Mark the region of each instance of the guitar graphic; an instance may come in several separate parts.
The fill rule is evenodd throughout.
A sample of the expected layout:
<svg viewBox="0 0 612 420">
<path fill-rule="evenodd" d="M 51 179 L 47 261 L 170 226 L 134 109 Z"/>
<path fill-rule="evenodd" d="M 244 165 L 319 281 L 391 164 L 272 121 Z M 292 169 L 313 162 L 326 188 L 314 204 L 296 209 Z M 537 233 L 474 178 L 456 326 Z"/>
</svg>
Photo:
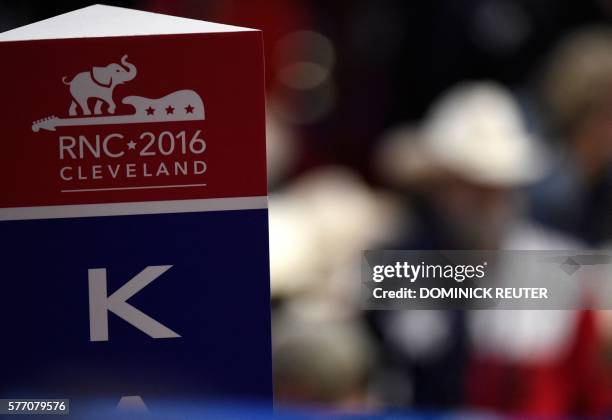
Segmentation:
<svg viewBox="0 0 612 420">
<path fill-rule="evenodd" d="M 54 115 L 34 122 L 31 129 L 35 132 L 42 130 L 54 131 L 57 127 L 123 124 L 186 121 L 205 120 L 205 114 L 203 102 L 199 95 L 194 90 L 180 90 L 158 99 L 154 99 L 138 96 L 128 96 L 123 99 L 122 103 L 133 106 L 135 113 L 126 115 L 94 116 L 59 118 Z"/>
</svg>

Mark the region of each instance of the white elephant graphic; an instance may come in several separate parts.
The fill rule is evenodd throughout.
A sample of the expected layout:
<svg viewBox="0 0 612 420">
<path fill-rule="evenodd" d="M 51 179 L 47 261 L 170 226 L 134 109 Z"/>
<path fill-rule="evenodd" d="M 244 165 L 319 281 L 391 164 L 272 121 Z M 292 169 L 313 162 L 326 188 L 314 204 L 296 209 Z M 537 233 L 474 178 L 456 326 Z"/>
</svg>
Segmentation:
<svg viewBox="0 0 612 420">
<path fill-rule="evenodd" d="M 182 121 L 201 121 L 205 119 L 204 104 L 200 96 L 196 91 L 189 89 L 183 89 L 172 92 L 161 97 L 154 98 L 132 95 L 123 98 L 121 102 L 133 109 L 129 114 L 126 106 L 124 115 L 115 115 L 116 106 L 113 97 L 113 90 L 118 85 L 133 80 L 137 74 L 137 70 L 135 66 L 127 61 L 127 54 L 120 59 L 121 64 L 113 63 L 103 67 L 93 67 L 91 71 L 86 71 L 76 74 L 70 82 L 64 77 L 63 82 L 70 87 L 70 91 L 73 98 L 69 110 L 69 117 L 59 117 L 52 115 L 32 122 L 32 131 L 37 132 L 41 130 L 54 131 L 60 127 L 68 127 L 98 125 L 175 122 Z M 93 116 L 89 107 L 95 101 Z M 107 107 L 106 115 L 102 115 L 104 103 Z"/>
<path fill-rule="evenodd" d="M 113 90 L 118 85 L 133 80 L 137 74 L 137 70 L 135 66 L 127 61 L 127 54 L 121 58 L 121 64 L 113 63 L 103 67 L 93 67 L 91 71 L 86 71 L 79 73 L 73 77 L 71 81 L 67 81 L 65 76 L 62 80 L 65 84 L 70 86 L 70 90 L 73 100 L 68 111 L 70 116 L 76 116 L 78 107 L 83 115 L 91 115 L 89 104 L 90 99 L 95 99 L 94 114 L 98 115 L 102 113 L 102 106 L 105 102 L 108 107 L 108 113 L 114 114 L 116 106 L 113 100 Z"/>
</svg>

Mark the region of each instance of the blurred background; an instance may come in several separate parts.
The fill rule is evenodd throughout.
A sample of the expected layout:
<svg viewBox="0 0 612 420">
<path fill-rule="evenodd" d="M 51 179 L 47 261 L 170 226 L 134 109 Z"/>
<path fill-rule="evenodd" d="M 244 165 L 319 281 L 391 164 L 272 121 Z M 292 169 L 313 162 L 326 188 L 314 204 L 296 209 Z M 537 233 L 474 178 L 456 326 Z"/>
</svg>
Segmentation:
<svg viewBox="0 0 612 420">
<path fill-rule="evenodd" d="M 377 413 L 382 411 L 567 416 L 603 416 L 612 414 L 612 314 L 607 311 L 360 311 L 360 252 L 365 249 L 612 249 L 612 2 L 607 0 L 504 0 L 428 1 L 374 0 L 330 1 L 310 0 L 106 1 L 114 5 L 262 29 L 266 52 L 267 116 L 275 399 L 276 407 L 315 407 L 318 413 Z M 83 1 L 0 2 L 0 30 L 6 30 L 91 4 Z M 596 299 L 597 291 L 585 291 L 584 299 Z"/>
</svg>

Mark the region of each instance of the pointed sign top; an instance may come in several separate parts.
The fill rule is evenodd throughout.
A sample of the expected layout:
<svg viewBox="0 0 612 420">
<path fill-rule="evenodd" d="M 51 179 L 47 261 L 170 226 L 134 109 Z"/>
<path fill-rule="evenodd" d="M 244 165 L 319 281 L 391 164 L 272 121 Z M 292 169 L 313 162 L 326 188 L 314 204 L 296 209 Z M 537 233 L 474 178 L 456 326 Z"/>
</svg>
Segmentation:
<svg viewBox="0 0 612 420">
<path fill-rule="evenodd" d="M 0 34 L 0 42 L 7 41 L 20 41 L 56 39 L 153 35 L 208 33 L 254 31 L 252 29 L 172 16 L 105 5 L 94 5 L 1 33 Z"/>
</svg>

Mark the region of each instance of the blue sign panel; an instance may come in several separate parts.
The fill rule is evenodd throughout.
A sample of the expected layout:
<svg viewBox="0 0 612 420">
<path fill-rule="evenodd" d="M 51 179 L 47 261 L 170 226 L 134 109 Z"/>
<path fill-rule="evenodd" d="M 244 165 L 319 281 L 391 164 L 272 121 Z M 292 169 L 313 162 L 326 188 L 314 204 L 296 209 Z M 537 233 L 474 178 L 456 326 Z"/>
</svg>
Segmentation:
<svg viewBox="0 0 612 420">
<path fill-rule="evenodd" d="M 3 264 L 3 280 L 0 285 L 3 300 L 0 311 L 2 321 L 4 366 L 0 386 L 0 396 L 47 398 L 57 397 L 77 399 L 133 395 L 154 399 L 180 397 L 226 396 L 269 399 L 271 395 L 270 335 L 267 230 L 267 209 L 245 210 L 1 222 L 0 248 Z M 149 336 L 157 322 L 176 336 L 154 338 Z M 106 337 L 95 336 L 96 317 L 107 318 Z M 96 280 L 106 282 L 107 296 L 92 296 Z M 98 313 L 91 312 L 96 297 L 102 308 Z"/>
</svg>

